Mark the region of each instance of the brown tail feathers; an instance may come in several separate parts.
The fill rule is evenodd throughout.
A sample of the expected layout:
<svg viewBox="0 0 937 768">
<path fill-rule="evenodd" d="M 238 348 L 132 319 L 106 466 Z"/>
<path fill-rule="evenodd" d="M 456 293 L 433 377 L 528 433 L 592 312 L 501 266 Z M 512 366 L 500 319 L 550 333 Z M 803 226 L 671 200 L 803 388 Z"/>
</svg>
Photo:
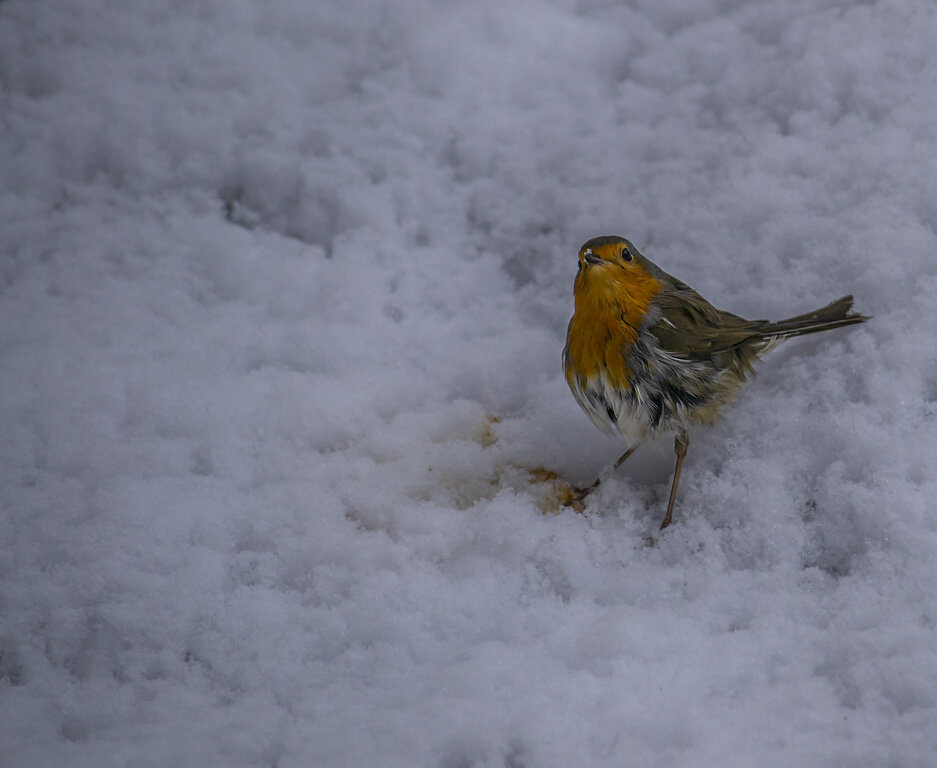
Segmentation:
<svg viewBox="0 0 937 768">
<path fill-rule="evenodd" d="M 854 303 L 852 295 L 847 295 L 817 310 L 776 322 L 766 324 L 764 335 L 777 338 L 784 338 L 814 333 L 863 322 L 871 318 L 849 311 Z"/>
</svg>

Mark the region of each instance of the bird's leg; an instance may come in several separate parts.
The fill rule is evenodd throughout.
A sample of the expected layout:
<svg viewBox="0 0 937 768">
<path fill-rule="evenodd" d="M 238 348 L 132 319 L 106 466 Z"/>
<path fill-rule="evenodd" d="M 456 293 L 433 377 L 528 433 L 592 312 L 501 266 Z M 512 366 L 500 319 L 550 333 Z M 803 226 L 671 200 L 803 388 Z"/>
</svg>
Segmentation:
<svg viewBox="0 0 937 768">
<path fill-rule="evenodd" d="M 575 497 L 580 502 L 600 485 L 601 477 L 598 477 L 590 486 L 574 488 Z M 636 445 L 626 451 L 616 462 L 613 467 L 613 471 L 617 469 L 636 451 L 638 446 Z"/>
<path fill-rule="evenodd" d="M 634 446 L 627 450 L 615 463 L 613 467 L 613 471 L 618 469 L 637 449 L 638 446 Z M 593 484 L 582 490 L 584 495 L 589 493 L 599 486 L 602 477 L 598 477 Z"/>
<path fill-rule="evenodd" d="M 676 456 L 676 462 L 671 490 L 665 517 L 661 525 L 661 531 L 672 523 L 672 513 L 683 462 L 688 448 L 688 436 L 684 433 L 678 434 L 675 438 L 674 449 Z"/>
<path fill-rule="evenodd" d="M 637 445 L 627 450 L 614 464 L 613 470 L 617 469 L 636 451 L 638 446 Z"/>
</svg>

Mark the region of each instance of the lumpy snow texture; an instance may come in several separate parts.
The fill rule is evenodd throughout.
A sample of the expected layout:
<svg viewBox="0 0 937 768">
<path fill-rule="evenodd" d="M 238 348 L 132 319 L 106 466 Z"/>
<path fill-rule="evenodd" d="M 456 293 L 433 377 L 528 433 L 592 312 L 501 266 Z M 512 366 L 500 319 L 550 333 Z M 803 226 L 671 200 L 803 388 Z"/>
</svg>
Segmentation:
<svg viewBox="0 0 937 768">
<path fill-rule="evenodd" d="M 445 768 L 932 766 L 937 748 L 937 136 L 937 10 L 932 3 L 769 0 L 312 1 L 2 0 L 0 21 L 0 764 L 36 768 L 109 766 Z M 560 365 L 579 244 L 598 234 L 621 234 L 722 309 L 777 320 L 851 292 L 871 323 L 791 342 L 769 356 L 717 425 L 693 433 L 672 529 L 658 534 L 674 458 L 669 443 L 647 446 L 612 474 L 622 444 L 597 432 L 569 394 Z M 545 501 L 542 469 L 577 484 L 605 478 L 582 514 Z"/>
</svg>

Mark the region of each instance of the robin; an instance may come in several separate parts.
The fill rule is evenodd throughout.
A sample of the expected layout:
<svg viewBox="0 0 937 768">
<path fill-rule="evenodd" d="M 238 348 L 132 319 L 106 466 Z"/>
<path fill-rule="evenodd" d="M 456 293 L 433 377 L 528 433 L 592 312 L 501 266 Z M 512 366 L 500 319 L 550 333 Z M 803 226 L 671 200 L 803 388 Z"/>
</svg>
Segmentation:
<svg viewBox="0 0 937 768">
<path fill-rule="evenodd" d="M 646 438 L 662 432 L 674 433 L 676 462 L 666 513 L 660 529 L 670 525 L 680 475 L 689 442 L 688 432 L 691 425 L 711 423 L 739 389 L 761 356 L 788 338 L 864 322 L 869 318 L 851 311 L 853 296 L 843 297 L 815 311 L 778 321 L 749 320 L 716 308 L 692 288 L 667 273 L 641 254 L 629 240 L 618 236 L 602 236 L 587 241 L 578 252 L 579 269 L 574 284 L 575 311 L 569 323 L 563 358 L 566 378 L 576 400 L 597 427 L 608 435 L 616 431 L 624 438 L 628 448 L 615 464 L 617 469 Z M 598 480 L 580 493 L 582 498 L 599 484 Z"/>
</svg>

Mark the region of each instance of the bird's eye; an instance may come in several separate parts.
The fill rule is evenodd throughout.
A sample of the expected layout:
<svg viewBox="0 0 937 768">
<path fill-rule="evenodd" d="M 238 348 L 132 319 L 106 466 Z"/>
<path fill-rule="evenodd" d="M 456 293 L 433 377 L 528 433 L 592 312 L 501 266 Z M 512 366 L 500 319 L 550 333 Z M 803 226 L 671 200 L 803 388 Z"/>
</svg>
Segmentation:
<svg viewBox="0 0 937 768">
<path fill-rule="evenodd" d="M 631 262 L 633 260 L 633 256 L 628 247 L 624 245 L 621 252 L 621 257 L 623 261 L 627 262 Z"/>
</svg>

